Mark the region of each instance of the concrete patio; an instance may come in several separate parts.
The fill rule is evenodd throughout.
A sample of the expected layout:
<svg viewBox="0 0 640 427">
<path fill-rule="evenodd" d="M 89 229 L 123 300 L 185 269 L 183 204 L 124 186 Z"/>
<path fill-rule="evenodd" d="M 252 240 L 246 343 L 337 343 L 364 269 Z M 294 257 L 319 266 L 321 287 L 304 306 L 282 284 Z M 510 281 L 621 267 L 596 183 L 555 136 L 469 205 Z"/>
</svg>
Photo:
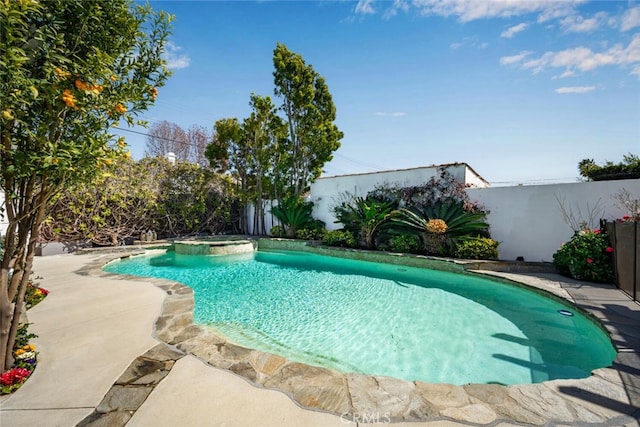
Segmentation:
<svg viewBox="0 0 640 427">
<path fill-rule="evenodd" d="M 192 324 L 193 293 L 184 285 L 164 280 L 116 276 L 101 272 L 100 267 L 115 255 L 88 254 L 37 257 L 34 270 L 40 284 L 51 292 L 45 301 L 29 311 L 30 330 L 40 336 L 34 342 L 40 354 L 37 369 L 24 386 L 14 394 L 0 398 L 0 423 L 4 426 L 71 426 L 76 425 L 107 426 L 309 426 L 382 425 L 392 422 L 397 426 L 514 425 L 638 426 L 640 399 L 640 307 L 614 287 L 577 282 L 552 274 L 520 275 L 490 272 L 552 291 L 568 298 L 600 319 L 609 332 L 620 353 L 611 367 L 596 370 L 590 378 L 579 380 L 557 380 L 539 384 L 509 386 L 428 384 L 354 374 L 343 374 L 297 363 L 228 343 L 208 330 Z"/>
</svg>

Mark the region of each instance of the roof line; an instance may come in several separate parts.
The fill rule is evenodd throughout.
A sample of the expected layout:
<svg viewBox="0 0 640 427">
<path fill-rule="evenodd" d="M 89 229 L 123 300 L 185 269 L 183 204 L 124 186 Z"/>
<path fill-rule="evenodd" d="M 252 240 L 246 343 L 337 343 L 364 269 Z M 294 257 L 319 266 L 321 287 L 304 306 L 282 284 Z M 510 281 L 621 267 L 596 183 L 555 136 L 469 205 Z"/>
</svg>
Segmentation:
<svg viewBox="0 0 640 427">
<path fill-rule="evenodd" d="M 447 168 L 455 166 L 459 166 L 464 165 L 472 172 L 481 180 L 485 183 L 490 185 L 490 183 L 486 180 L 473 169 L 468 163 L 464 162 L 457 162 L 453 163 L 447 163 L 438 165 L 434 164 L 427 166 L 421 166 L 408 168 L 369 172 L 347 174 L 339 175 L 335 175 L 317 178 L 317 180 L 322 179 L 336 178 L 340 177 L 357 176 L 379 174 L 393 172 L 399 172 L 415 170 L 419 169 L 436 168 Z"/>
</svg>

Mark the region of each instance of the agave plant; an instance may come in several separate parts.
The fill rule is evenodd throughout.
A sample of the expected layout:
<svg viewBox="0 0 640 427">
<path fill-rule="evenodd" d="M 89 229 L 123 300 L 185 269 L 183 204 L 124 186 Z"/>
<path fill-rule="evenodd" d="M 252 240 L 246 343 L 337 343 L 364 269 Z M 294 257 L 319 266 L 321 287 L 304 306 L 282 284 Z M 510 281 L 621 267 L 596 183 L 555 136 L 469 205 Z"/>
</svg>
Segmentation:
<svg viewBox="0 0 640 427">
<path fill-rule="evenodd" d="M 292 197 L 282 201 L 279 205 L 272 208 L 271 212 L 282 224 L 285 228 L 286 236 L 292 238 L 296 237 L 296 231 L 310 225 L 314 224 L 314 220 L 312 216 L 313 204 L 312 202 L 306 202 L 302 199 L 298 197 Z"/>
<path fill-rule="evenodd" d="M 489 225 L 484 221 L 486 214 L 481 212 L 475 213 L 464 210 L 464 202 L 459 202 L 447 200 L 429 205 L 421 209 L 414 208 L 410 209 L 401 209 L 395 212 L 391 219 L 390 226 L 397 231 L 417 234 L 422 240 L 426 253 L 443 252 L 443 254 L 450 254 L 457 240 L 473 237 L 480 235 L 487 236 Z M 441 250 L 437 251 L 440 245 Z"/>
<path fill-rule="evenodd" d="M 376 234 L 387 221 L 394 209 L 394 205 L 391 203 L 368 198 L 356 197 L 349 203 L 343 203 L 334 209 L 338 222 L 343 224 L 344 228 L 360 238 L 362 246 L 368 249 L 374 248 Z"/>
</svg>

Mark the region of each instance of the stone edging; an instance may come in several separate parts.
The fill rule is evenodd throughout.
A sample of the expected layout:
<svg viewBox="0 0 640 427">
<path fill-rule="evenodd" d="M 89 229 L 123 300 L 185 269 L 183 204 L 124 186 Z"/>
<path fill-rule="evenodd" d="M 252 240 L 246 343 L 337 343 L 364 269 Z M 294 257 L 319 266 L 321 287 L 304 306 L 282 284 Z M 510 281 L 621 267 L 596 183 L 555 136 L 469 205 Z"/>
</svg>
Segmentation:
<svg viewBox="0 0 640 427">
<path fill-rule="evenodd" d="M 186 354 L 193 355 L 212 366 L 228 370 L 244 378 L 257 387 L 280 390 L 302 407 L 341 415 L 345 419 L 361 419 L 376 414 L 392 421 L 430 421 L 443 420 L 493 425 L 504 422 L 538 425 L 553 423 L 607 426 L 617 426 L 634 422 L 634 405 L 622 403 L 629 402 L 625 387 L 616 369 L 612 367 L 595 370 L 590 378 L 575 380 L 555 380 L 537 384 L 503 386 L 492 384 L 469 384 L 462 386 L 414 382 L 387 377 L 358 374 L 344 374 L 327 369 L 290 361 L 280 356 L 238 346 L 218 336 L 210 329 L 193 323 L 194 292 L 187 286 L 166 280 L 114 275 L 101 270 L 104 264 L 119 257 L 111 255 L 92 262 L 83 269 L 84 273 L 91 275 L 124 277 L 128 280 L 152 282 L 167 292 L 160 317 L 156 320 L 154 336 L 173 348 L 161 350 L 156 347 L 149 352 L 169 352 L 174 361 Z M 127 387 L 121 376 L 92 415 L 83 421 L 82 425 L 91 425 L 94 420 L 101 424 L 100 411 L 116 407 L 114 411 L 101 413 L 101 417 L 121 415 L 121 409 L 104 401 L 114 401 L 112 391 L 118 387 L 123 393 Z M 144 396 L 139 402 L 139 408 L 155 385 L 167 374 L 153 374 L 153 381 L 136 380 L 145 390 L 134 392 Z M 611 407 L 592 402 L 583 396 L 602 396 L 618 404 Z M 145 354 L 134 361 L 123 377 L 141 361 L 149 357 Z M 160 371 L 170 369 L 174 362 L 164 364 Z M 130 418 L 137 408 L 126 409 Z"/>
</svg>

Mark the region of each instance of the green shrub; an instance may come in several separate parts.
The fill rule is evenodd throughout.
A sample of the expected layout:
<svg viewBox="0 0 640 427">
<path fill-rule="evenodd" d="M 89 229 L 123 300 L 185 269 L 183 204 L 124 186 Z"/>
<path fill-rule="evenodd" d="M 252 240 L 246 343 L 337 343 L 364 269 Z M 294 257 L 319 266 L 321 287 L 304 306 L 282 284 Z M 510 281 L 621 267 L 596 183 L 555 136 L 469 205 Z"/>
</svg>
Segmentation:
<svg viewBox="0 0 640 427">
<path fill-rule="evenodd" d="M 352 247 L 350 248 L 356 247 L 357 243 L 353 235 L 349 231 L 339 230 L 327 231 L 323 238 L 323 243 L 327 245 L 331 246 Z"/>
<path fill-rule="evenodd" d="M 455 257 L 466 259 L 498 259 L 498 249 L 499 243 L 490 238 L 479 237 L 475 238 L 461 240 L 456 243 L 456 247 L 454 253 Z"/>
<path fill-rule="evenodd" d="M 285 235 L 285 231 L 283 227 L 278 225 L 274 226 L 273 226 L 270 231 L 270 235 L 273 237 L 278 237 L 278 238 L 286 236 Z"/>
<path fill-rule="evenodd" d="M 392 252 L 407 253 L 419 253 L 421 250 L 421 243 L 419 238 L 414 235 L 410 235 L 404 234 L 402 235 L 394 236 L 390 242 Z"/>
<path fill-rule="evenodd" d="M 553 256 L 553 263 L 561 274 L 573 277 L 579 280 L 584 280 L 593 282 L 612 283 L 614 279 L 614 275 L 611 256 L 613 248 L 609 246 L 609 242 L 606 233 L 598 229 L 594 230 L 585 229 L 575 234 L 569 242 L 563 244 L 560 248 Z"/>
<path fill-rule="evenodd" d="M 296 231 L 296 239 L 307 240 L 322 240 L 326 232 L 325 228 L 314 229 L 308 228 L 304 228 Z"/>
</svg>

